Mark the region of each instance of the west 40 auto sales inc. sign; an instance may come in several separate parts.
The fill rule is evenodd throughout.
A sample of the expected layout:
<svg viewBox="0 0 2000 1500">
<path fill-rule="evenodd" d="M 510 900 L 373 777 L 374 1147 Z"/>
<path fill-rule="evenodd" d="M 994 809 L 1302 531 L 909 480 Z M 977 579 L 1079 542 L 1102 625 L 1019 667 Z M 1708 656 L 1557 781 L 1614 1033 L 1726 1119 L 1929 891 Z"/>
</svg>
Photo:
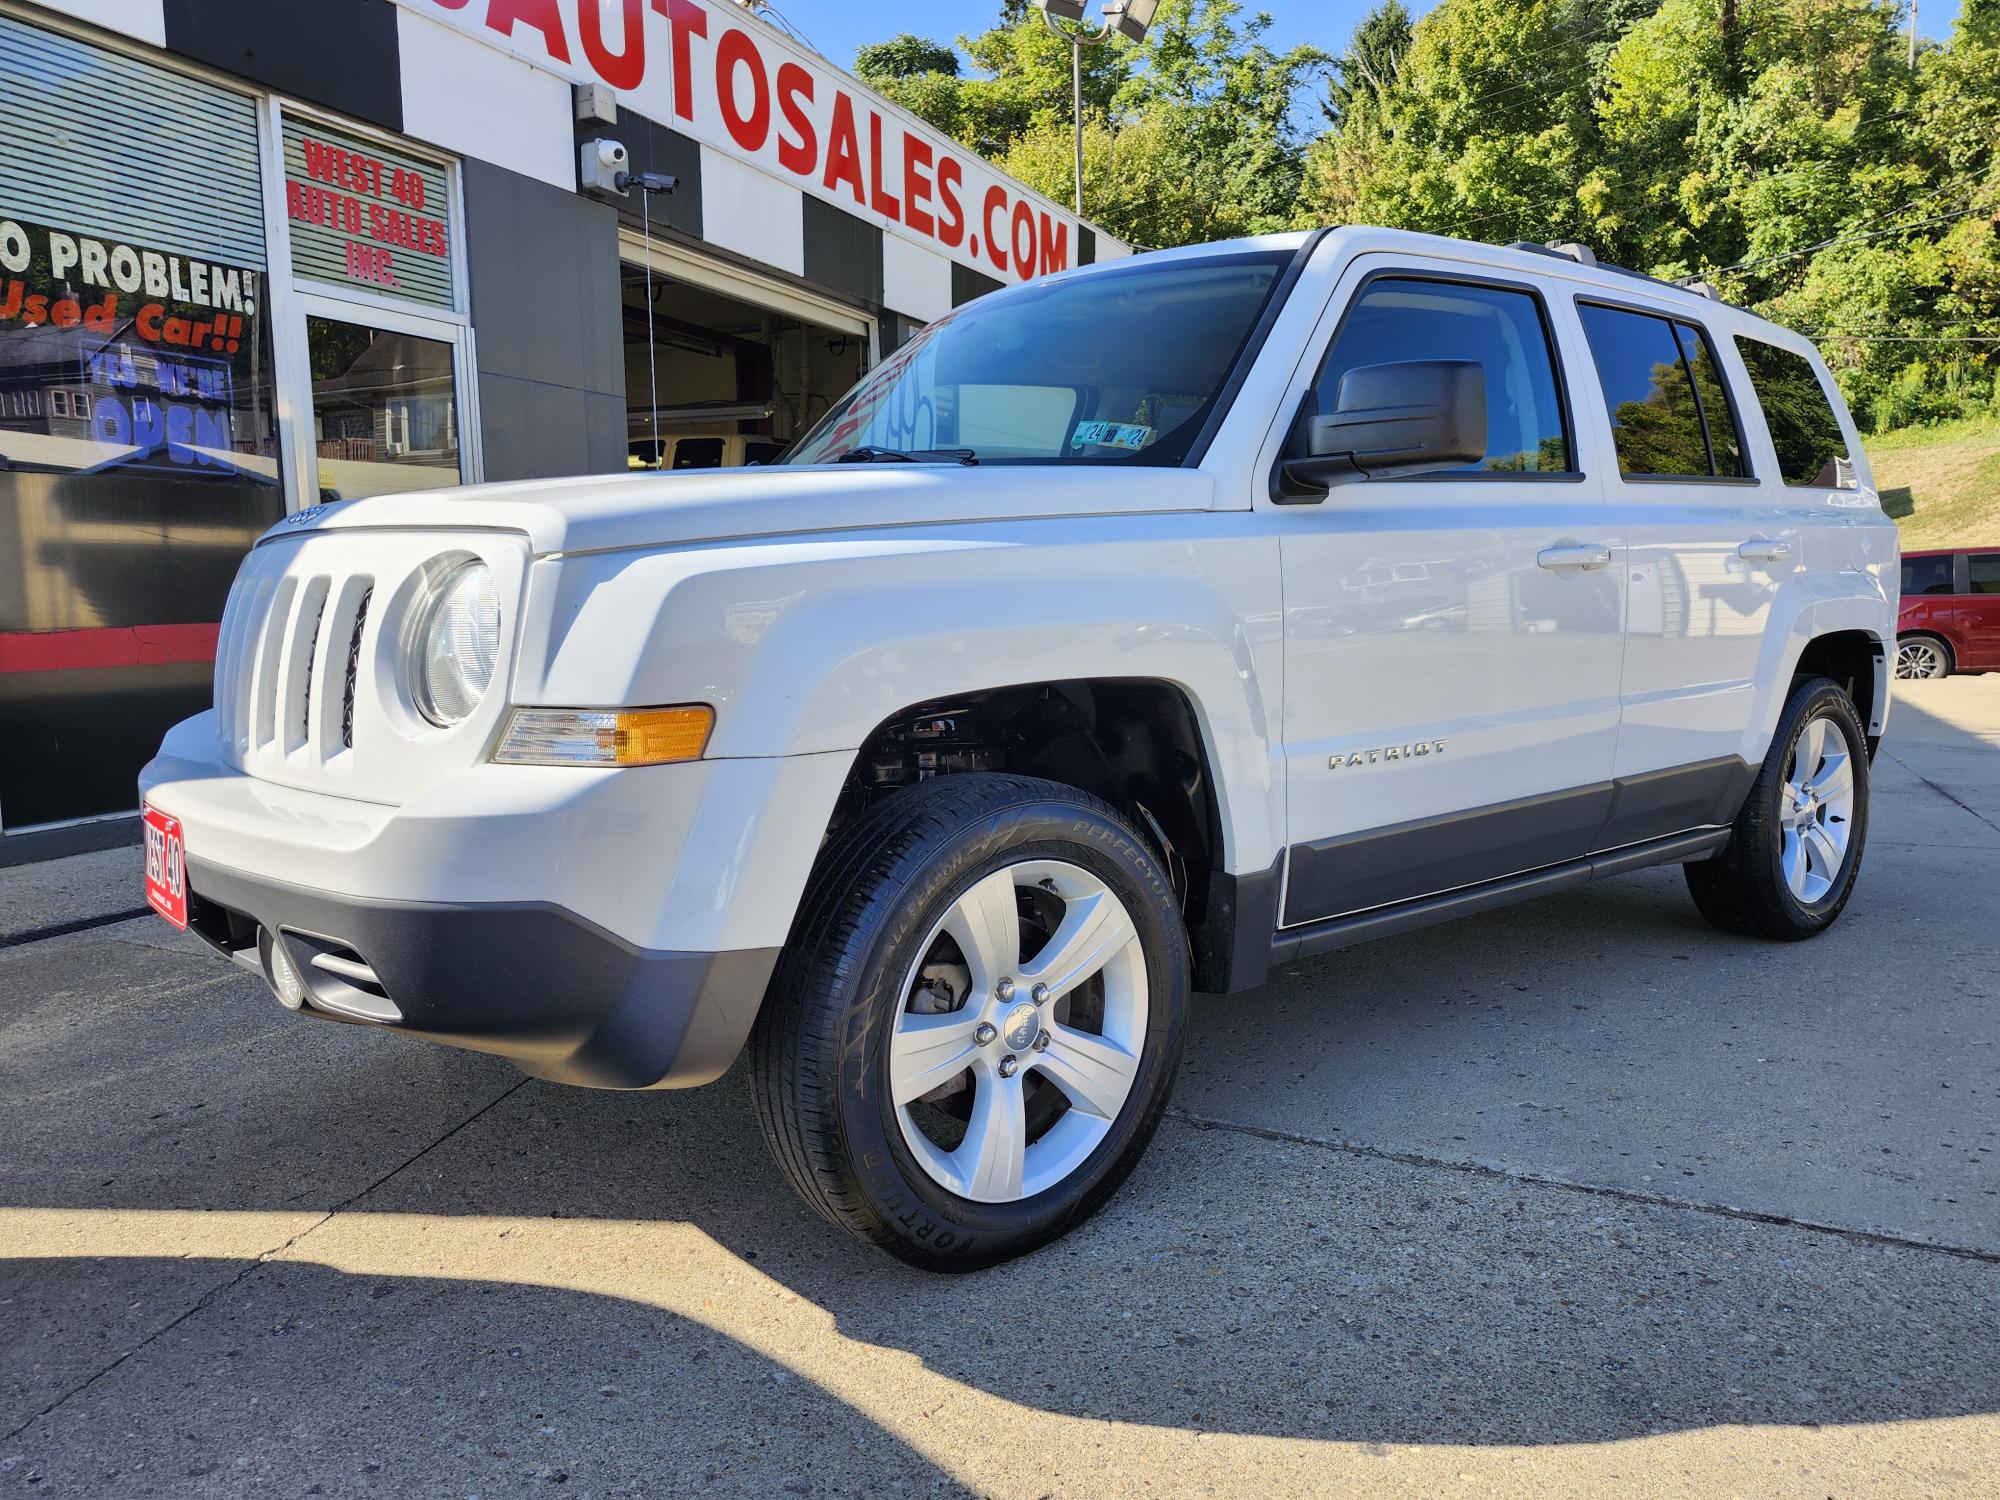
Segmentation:
<svg viewBox="0 0 2000 1500">
<path fill-rule="evenodd" d="M 707 0 L 401 0 L 413 11 L 440 19 L 577 81 L 601 80 L 637 111 L 846 209 L 873 218 L 987 275 L 1009 282 L 1069 267 L 1076 253 L 1077 227 L 1072 217 L 1031 195 L 938 133 L 880 105 L 843 74 L 728 5 Z"/>
</svg>

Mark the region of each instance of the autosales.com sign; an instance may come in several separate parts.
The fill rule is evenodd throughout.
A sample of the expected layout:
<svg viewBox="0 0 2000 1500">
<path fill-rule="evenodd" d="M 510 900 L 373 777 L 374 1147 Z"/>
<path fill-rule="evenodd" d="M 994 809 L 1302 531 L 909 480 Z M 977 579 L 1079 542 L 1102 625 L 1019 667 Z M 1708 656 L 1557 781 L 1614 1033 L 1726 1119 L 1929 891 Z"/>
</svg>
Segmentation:
<svg viewBox="0 0 2000 1500">
<path fill-rule="evenodd" d="M 616 90 L 624 104 L 852 212 L 868 216 L 989 276 L 1010 282 L 1069 267 L 1076 253 L 1076 221 L 928 127 L 884 106 L 849 78 L 721 0 L 402 0 L 413 10 L 445 21 L 576 81 L 599 81 Z"/>
</svg>

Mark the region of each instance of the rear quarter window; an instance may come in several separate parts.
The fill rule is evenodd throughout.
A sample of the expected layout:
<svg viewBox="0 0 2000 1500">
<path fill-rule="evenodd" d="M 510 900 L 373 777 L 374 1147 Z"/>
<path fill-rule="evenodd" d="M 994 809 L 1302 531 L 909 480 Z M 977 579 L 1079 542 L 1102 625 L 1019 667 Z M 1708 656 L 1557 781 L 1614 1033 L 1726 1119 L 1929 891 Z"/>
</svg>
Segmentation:
<svg viewBox="0 0 2000 1500">
<path fill-rule="evenodd" d="M 1831 403 L 1811 363 L 1801 355 L 1755 338 L 1737 335 L 1736 342 L 1772 438 L 1783 480 L 1792 487 L 1855 488 L 1857 483 L 1850 454 Z"/>
</svg>

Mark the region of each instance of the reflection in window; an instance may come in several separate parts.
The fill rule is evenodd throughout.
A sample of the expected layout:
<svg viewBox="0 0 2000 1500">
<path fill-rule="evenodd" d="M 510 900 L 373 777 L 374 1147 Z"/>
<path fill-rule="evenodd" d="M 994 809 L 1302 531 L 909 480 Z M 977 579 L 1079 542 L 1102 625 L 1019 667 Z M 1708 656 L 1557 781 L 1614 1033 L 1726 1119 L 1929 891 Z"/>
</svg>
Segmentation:
<svg viewBox="0 0 2000 1500">
<path fill-rule="evenodd" d="M 1736 341 L 1774 443 L 1782 476 L 1788 485 L 1829 488 L 1853 488 L 1858 483 L 1838 420 L 1811 362 L 1798 354 L 1763 341 L 1739 336 Z"/>
<path fill-rule="evenodd" d="M 346 499 L 459 484 L 460 450 L 452 346 L 445 341 L 380 330 L 333 319 L 313 317 L 306 320 L 313 382 L 313 413 L 321 498 Z"/>
<path fill-rule="evenodd" d="M 1713 472 L 1698 399 L 1673 324 L 1666 319 L 1583 303 L 1578 309 L 1590 346 L 1609 415 L 1621 474 L 1645 476 L 1710 477 Z"/>
<path fill-rule="evenodd" d="M 261 303 L 262 268 L 199 257 L 186 244 L 146 245 L 121 241 L 87 220 L 53 226 L 13 217 L 0 206 L 0 416 L 0 636 L 28 641 L 27 668 L 0 674 L 0 812 L 11 827 L 119 811 L 133 803 L 133 778 L 170 724 L 209 702 L 214 627 L 243 554 L 284 511 L 268 320 Z M 118 285 L 111 271 L 149 258 L 175 267 L 164 297 Z M 42 143 L 10 139 L 0 176 L 20 161 L 32 171 Z M 25 107 L 54 120 L 38 74 L 31 69 Z"/>
<path fill-rule="evenodd" d="M 1734 411 L 1706 333 L 1689 324 L 1676 322 L 1675 328 L 1683 358 L 1692 376 L 1709 445 L 1712 474 L 1719 477 L 1748 477 L 1749 471 L 1743 456 L 1743 446 Z"/>
<path fill-rule="evenodd" d="M 1547 337 L 1536 300 L 1529 294 L 1492 287 L 1392 278 L 1373 281 L 1349 313 L 1316 385 L 1320 413 L 1333 412 L 1341 379 L 1353 369 L 1390 362 L 1433 360 L 1476 360 L 1484 370 L 1488 428 L 1486 456 L 1470 470 L 1522 472 L 1565 472 L 1573 468 Z"/>
<path fill-rule="evenodd" d="M 1968 556 L 1969 582 L 1968 591 L 1973 594 L 1993 595 L 2000 594 L 2000 553 L 1974 554 Z"/>
<path fill-rule="evenodd" d="M 829 463 L 864 445 L 899 450 L 972 448 L 982 463 L 1082 463 L 1172 467 L 1182 463 L 1196 442 L 1284 269 L 1289 253 L 1255 252 L 1192 261 L 1140 259 L 1081 279 L 1037 282 L 967 304 L 919 333 L 855 386 L 785 459 L 790 464 Z"/>
</svg>

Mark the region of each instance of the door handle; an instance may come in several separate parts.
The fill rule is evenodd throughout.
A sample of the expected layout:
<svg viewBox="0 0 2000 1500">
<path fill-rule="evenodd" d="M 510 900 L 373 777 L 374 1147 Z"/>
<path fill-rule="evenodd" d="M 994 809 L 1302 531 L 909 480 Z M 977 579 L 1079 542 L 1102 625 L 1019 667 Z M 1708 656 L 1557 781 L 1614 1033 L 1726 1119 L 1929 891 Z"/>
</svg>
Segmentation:
<svg viewBox="0 0 2000 1500">
<path fill-rule="evenodd" d="M 1537 554 L 1538 565 L 1543 569 L 1556 570 L 1571 568 L 1586 571 L 1606 567 L 1612 562 L 1612 549 L 1604 544 L 1574 544 L 1564 543 L 1544 549 Z"/>
<path fill-rule="evenodd" d="M 1778 563 L 1789 557 L 1791 550 L 1790 544 L 1782 540 L 1765 538 L 1755 538 L 1741 544 L 1737 550 L 1738 556 L 1745 560 Z"/>
</svg>

